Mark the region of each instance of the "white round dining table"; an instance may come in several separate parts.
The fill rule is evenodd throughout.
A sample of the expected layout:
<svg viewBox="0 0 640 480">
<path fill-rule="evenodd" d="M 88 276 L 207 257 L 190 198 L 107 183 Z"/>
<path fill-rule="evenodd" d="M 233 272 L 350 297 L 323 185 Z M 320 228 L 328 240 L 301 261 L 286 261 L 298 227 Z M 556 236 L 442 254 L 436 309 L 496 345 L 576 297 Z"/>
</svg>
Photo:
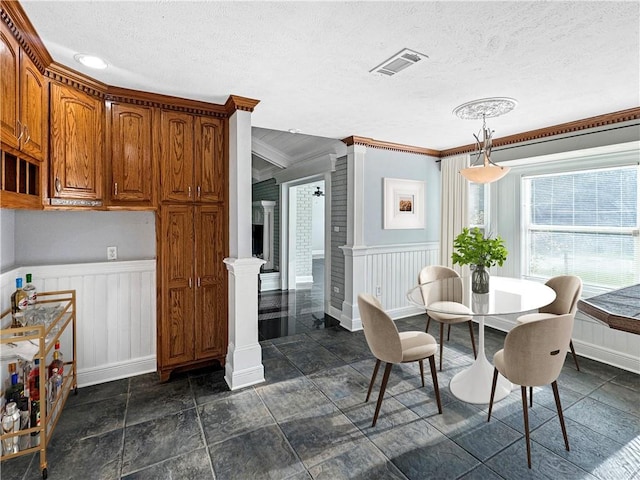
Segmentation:
<svg viewBox="0 0 640 480">
<path fill-rule="evenodd" d="M 450 382 L 450 390 L 455 397 L 469 403 L 480 404 L 489 403 L 494 368 L 487 359 L 484 347 L 484 318 L 488 315 L 498 315 L 516 314 L 537 309 L 554 301 L 555 291 L 542 283 L 518 278 L 490 276 L 489 292 L 484 294 L 473 293 L 471 289 L 471 276 L 464 276 L 439 280 L 425 284 L 417 285 L 409 290 L 407 297 L 411 304 L 429 311 L 447 314 L 472 316 L 479 324 L 479 341 L 477 357 L 471 366 L 455 375 Z M 512 383 L 499 374 L 494 401 L 498 401 L 506 397 L 512 389 Z"/>
</svg>

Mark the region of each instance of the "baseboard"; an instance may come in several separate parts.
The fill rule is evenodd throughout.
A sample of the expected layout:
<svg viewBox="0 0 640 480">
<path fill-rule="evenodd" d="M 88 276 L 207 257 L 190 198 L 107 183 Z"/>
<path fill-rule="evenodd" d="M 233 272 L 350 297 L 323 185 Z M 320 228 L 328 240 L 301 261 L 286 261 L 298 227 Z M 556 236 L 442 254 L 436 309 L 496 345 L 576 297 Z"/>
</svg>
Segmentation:
<svg viewBox="0 0 640 480">
<path fill-rule="evenodd" d="M 158 371 L 157 370 L 156 355 L 151 355 L 146 357 L 142 357 L 121 362 L 118 362 L 91 368 L 83 369 L 78 371 L 78 387 L 84 387 L 120 379 Z"/>
<path fill-rule="evenodd" d="M 262 364 L 257 366 L 239 371 L 232 371 L 232 367 L 228 361 L 225 367 L 225 380 L 231 390 L 233 391 L 261 383 L 265 382 L 264 373 L 264 368 Z"/>
<path fill-rule="evenodd" d="M 268 273 L 260 273 L 260 291 L 269 291 L 280 290 L 280 282 L 281 278 L 280 276 L 280 272 L 270 272 Z"/>
</svg>

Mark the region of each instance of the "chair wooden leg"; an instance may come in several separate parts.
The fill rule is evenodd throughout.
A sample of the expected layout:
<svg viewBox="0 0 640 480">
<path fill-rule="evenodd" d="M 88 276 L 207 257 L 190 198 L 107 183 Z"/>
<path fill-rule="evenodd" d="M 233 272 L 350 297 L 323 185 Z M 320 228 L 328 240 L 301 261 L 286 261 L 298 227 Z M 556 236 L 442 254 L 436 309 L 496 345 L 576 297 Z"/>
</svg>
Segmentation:
<svg viewBox="0 0 640 480">
<path fill-rule="evenodd" d="M 568 451 L 570 450 L 569 445 L 562 409 L 556 380 L 552 384 L 553 391 L 559 419 L 563 435 L 566 450 Z"/>
<path fill-rule="evenodd" d="M 372 427 L 374 427 L 377 421 L 382 402 L 386 388 L 391 369 L 393 364 L 391 363 L 387 363 L 385 369 L 383 376 L 382 382 L 379 395 L 377 402 L 373 420 Z"/>
<path fill-rule="evenodd" d="M 533 388 L 531 385 L 529 388 L 529 406 L 532 407 L 533 407 Z"/>
<path fill-rule="evenodd" d="M 440 355 L 439 366 L 439 370 L 442 371 L 443 353 L 443 346 L 444 324 L 440 322 Z"/>
<path fill-rule="evenodd" d="M 570 342 L 569 346 L 575 363 L 578 372 L 580 370 L 577 358 L 573 344 L 572 340 L 570 340 Z"/>
<path fill-rule="evenodd" d="M 442 414 L 442 410 L 440 394 L 435 363 L 435 356 L 433 355 L 429 357 L 430 367 L 436 398 L 438 409 L 439 414 Z"/>
<path fill-rule="evenodd" d="M 530 443 L 529 424 L 528 417 L 527 394 L 527 386 L 521 386 L 521 390 L 523 409 L 524 424 L 527 455 L 528 468 L 531 469 L 531 452 Z"/>
<path fill-rule="evenodd" d="M 428 314 L 427 317 L 427 322 L 426 326 L 425 333 L 428 333 L 429 328 L 431 320 L 430 316 Z"/>
<path fill-rule="evenodd" d="M 489 407 L 488 414 L 488 422 L 490 421 L 492 410 L 497 382 L 498 376 L 498 372 L 497 368 L 494 368 L 494 372 L 493 377 L 492 386 L 491 390 Z"/>
<path fill-rule="evenodd" d="M 476 349 L 474 333 L 473 327 L 473 323 L 471 320 L 468 322 L 469 328 L 471 341 L 474 355 L 474 359 L 477 358 L 477 353 Z"/>
<path fill-rule="evenodd" d="M 424 373 L 424 369 L 423 360 L 419 360 L 419 364 L 421 377 L 422 383 L 422 387 L 425 387 Z"/>
<path fill-rule="evenodd" d="M 450 341 L 450 334 L 451 328 L 451 324 L 448 325 L 447 334 L 447 341 Z"/>
<path fill-rule="evenodd" d="M 376 377 L 378 372 L 381 361 L 377 359 L 372 376 L 368 390 L 368 391 L 365 402 L 368 402 L 375 380 Z"/>
</svg>

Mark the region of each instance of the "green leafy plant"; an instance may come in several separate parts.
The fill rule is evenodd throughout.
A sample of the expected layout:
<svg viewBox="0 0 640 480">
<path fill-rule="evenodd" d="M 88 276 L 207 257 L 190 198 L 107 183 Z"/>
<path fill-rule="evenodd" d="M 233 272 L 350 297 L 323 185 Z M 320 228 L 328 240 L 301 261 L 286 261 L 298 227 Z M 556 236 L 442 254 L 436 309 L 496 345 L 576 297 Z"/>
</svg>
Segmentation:
<svg viewBox="0 0 640 480">
<path fill-rule="evenodd" d="M 494 238 L 484 236 L 483 232 L 478 227 L 472 229 L 466 228 L 453 240 L 454 251 L 452 255 L 453 264 L 467 265 L 466 264 L 483 266 L 487 268 L 496 265 L 502 266 L 507 257 L 508 252 L 504 245 L 504 241 L 499 235 Z"/>
</svg>

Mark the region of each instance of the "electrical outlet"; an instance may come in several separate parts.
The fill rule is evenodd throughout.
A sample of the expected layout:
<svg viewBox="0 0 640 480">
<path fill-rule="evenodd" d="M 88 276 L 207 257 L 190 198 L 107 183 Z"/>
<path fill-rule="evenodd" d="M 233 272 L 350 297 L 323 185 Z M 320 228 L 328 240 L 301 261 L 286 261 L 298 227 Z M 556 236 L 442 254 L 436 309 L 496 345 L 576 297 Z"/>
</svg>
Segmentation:
<svg viewBox="0 0 640 480">
<path fill-rule="evenodd" d="M 339 226 L 334 226 L 333 228 L 334 232 L 339 232 Z"/>
<path fill-rule="evenodd" d="M 115 246 L 108 246 L 107 249 L 107 260 L 117 260 L 117 247 Z"/>
<path fill-rule="evenodd" d="M 379 297 L 381 296 L 381 288 L 382 287 L 378 286 L 376 288 L 376 296 Z"/>
<path fill-rule="evenodd" d="M 339 287 L 335 286 L 334 285 L 333 290 L 335 293 L 339 293 L 340 291 Z"/>
</svg>

